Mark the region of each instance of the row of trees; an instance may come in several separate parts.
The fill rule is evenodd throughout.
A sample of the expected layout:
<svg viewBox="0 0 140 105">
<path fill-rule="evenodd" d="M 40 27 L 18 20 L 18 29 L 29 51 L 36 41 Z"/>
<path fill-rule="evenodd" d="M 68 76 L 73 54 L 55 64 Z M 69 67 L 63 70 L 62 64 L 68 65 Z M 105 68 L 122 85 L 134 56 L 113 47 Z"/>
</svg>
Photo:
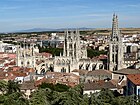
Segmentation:
<svg viewBox="0 0 140 105">
<path fill-rule="evenodd" d="M 98 56 L 102 54 L 107 54 L 107 52 L 102 50 L 102 51 L 95 50 L 91 49 L 87 49 L 87 56 L 91 58 Z"/>
<path fill-rule="evenodd" d="M 90 96 L 86 94 L 84 96 L 83 93 L 83 87 L 82 85 L 78 85 L 73 88 L 69 87 L 65 85 L 60 84 L 52 85 L 54 84 L 43 83 L 43 84 L 39 86 L 38 90 L 37 90 L 31 94 L 31 96 L 29 100 L 25 98 L 25 97 L 24 93 L 20 92 L 20 89 L 18 83 L 11 81 L 7 82 L 3 81 L 0 81 L 0 90 L 2 93 L 0 96 L 0 105 L 140 105 L 140 104 L 138 101 L 134 100 L 134 97 L 132 96 L 119 96 L 115 94 L 116 93 L 112 91 L 107 89 L 103 89 L 98 93 L 90 94 Z"/>
<path fill-rule="evenodd" d="M 103 89 L 98 93 L 90 94 L 90 96 L 86 94 L 83 94 L 83 87 L 82 85 L 78 85 L 73 88 L 66 89 L 66 90 L 62 92 L 56 91 L 58 90 L 54 91 L 53 90 L 47 87 L 39 88 L 39 90 L 34 93 L 31 98 L 32 101 L 31 102 L 32 105 L 38 105 L 36 104 L 43 105 L 140 105 L 140 103 L 135 100 L 133 96 L 120 96 L 117 94 L 116 94 L 117 92 L 112 91 L 108 89 Z M 41 100 L 38 96 L 41 95 L 39 96 L 43 95 L 42 96 Z M 43 85 L 39 86 L 42 87 L 42 86 Z"/>
<path fill-rule="evenodd" d="M 61 54 L 59 53 L 63 54 L 63 49 L 61 48 L 50 48 L 52 47 L 48 48 L 43 47 L 45 48 L 43 48 L 39 47 L 39 51 L 42 52 L 48 52 L 52 54 L 54 57 L 55 55 L 58 56 Z M 101 54 L 105 54 L 108 52 L 104 51 L 99 51 L 91 49 L 87 49 L 87 56 L 91 58 L 98 56 Z"/>
<path fill-rule="evenodd" d="M 44 48 L 39 47 L 39 52 L 41 53 L 42 52 L 46 52 L 50 53 L 54 56 L 59 56 L 61 54 L 59 53 L 63 54 L 63 49 L 61 48 L 48 48 L 44 47 L 46 48 L 42 47 Z"/>
</svg>

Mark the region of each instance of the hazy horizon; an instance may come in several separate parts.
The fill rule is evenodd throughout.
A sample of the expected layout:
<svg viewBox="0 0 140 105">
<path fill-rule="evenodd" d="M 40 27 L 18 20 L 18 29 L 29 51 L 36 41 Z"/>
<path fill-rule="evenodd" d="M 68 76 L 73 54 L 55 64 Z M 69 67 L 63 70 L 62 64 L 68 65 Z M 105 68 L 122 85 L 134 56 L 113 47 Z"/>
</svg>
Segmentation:
<svg viewBox="0 0 140 105">
<path fill-rule="evenodd" d="M 101 0 L 73 0 L 69 1 L 65 0 L 1 0 L 0 3 L 0 32 L 11 32 L 20 30 L 24 30 L 36 28 L 48 28 L 52 29 L 67 28 L 79 28 L 83 27 L 90 28 L 111 28 L 112 15 L 114 13 L 118 14 L 120 27 L 125 27 L 123 28 L 131 27 L 138 28 L 140 27 L 140 23 L 139 19 L 140 15 L 140 4 L 139 0 L 112 0 L 105 0 L 107 1 Z"/>
</svg>

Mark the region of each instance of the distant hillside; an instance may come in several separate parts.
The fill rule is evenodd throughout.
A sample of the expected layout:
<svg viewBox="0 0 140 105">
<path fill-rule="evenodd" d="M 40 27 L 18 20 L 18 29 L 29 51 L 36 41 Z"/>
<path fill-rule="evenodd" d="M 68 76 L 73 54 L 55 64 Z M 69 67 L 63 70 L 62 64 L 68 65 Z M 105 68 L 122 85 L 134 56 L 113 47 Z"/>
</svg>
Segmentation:
<svg viewBox="0 0 140 105">
<path fill-rule="evenodd" d="M 15 31 L 18 32 L 37 32 L 50 31 L 64 31 L 68 29 L 69 30 L 77 30 L 75 29 L 82 30 L 92 30 L 94 28 L 88 28 L 82 27 L 84 28 L 64 28 L 56 29 L 42 28 L 36 28 L 24 30 Z"/>
</svg>

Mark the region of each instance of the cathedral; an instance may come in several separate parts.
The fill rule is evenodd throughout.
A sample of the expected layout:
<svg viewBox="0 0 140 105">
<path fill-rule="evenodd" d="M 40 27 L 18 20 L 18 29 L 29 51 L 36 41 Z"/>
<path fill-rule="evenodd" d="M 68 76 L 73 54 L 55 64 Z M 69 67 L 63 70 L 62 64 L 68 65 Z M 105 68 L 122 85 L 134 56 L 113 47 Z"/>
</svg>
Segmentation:
<svg viewBox="0 0 140 105">
<path fill-rule="evenodd" d="M 29 46 L 25 45 L 25 43 L 23 47 L 19 46 L 18 45 L 17 52 L 17 66 L 24 67 L 30 67 L 35 69 L 37 74 L 40 74 L 47 71 L 61 72 L 65 72 L 69 73 L 75 69 L 80 69 L 92 71 L 93 70 L 104 69 L 104 66 L 102 61 L 94 60 L 87 57 L 87 50 L 85 45 L 81 43 L 80 38 L 80 34 L 78 30 L 74 31 L 66 31 L 65 34 L 63 50 L 63 54 L 60 53 L 60 56 L 56 56 L 49 58 L 43 58 L 40 56 L 38 56 L 39 52 L 38 48 L 33 44 Z"/>
<path fill-rule="evenodd" d="M 122 36 L 119 29 L 118 24 L 118 16 L 114 14 L 113 16 L 112 25 L 112 33 L 110 37 L 109 46 L 109 55 L 108 60 L 109 60 L 108 64 L 110 72 L 111 71 L 115 71 L 120 70 L 125 68 L 132 69 L 136 69 L 140 67 L 139 64 L 140 66 L 139 60 L 138 62 L 139 56 L 139 45 L 137 43 L 133 43 L 128 40 L 129 41 L 124 41 L 124 37 L 122 37 Z"/>
<path fill-rule="evenodd" d="M 118 19 L 117 15 L 114 14 L 113 16 L 112 29 L 112 33 L 110 37 L 109 48 L 109 70 L 114 71 L 118 70 L 123 68 L 123 60 L 124 62 L 123 55 L 124 53 L 123 48 L 122 35 L 121 37 L 120 31 L 118 27 Z"/>
<path fill-rule="evenodd" d="M 17 54 L 16 61 L 17 66 L 23 67 L 34 68 L 36 65 L 36 53 L 39 53 L 39 49 L 37 47 L 36 48 L 34 44 L 30 44 L 30 46 L 27 44 L 23 44 L 23 47 L 22 45 L 18 45 L 17 47 L 16 56 Z"/>
<path fill-rule="evenodd" d="M 60 56 L 48 57 L 43 57 L 38 55 L 40 55 L 38 47 L 35 47 L 35 44 L 30 44 L 30 46 L 25 44 L 21 47 L 21 45 L 18 46 L 16 52 L 17 58 L 16 62 L 17 66 L 24 67 L 34 68 L 35 69 L 37 74 L 39 74 L 43 73 L 47 71 L 58 72 L 65 72 L 69 73 L 73 71 L 75 69 L 79 69 L 91 71 L 96 70 L 104 69 L 105 65 L 104 66 L 103 61 L 100 61 L 96 59 L 91 59 L 87 57 L 87 52 L 86 45 L 82 44 L 80 38 L 80 34 L 78 30 L 74 31 L 70 31 L 66 30 L 64 34 L 63 50 L 63 54 L 60 53 Z M 132 63 L 131 65 L 128 59 L 126 61 L 126 57 L 125 56 L 129 57 L 128 53 L 127 56 L 125 53 L 126 47 L 123 42 L 122 40 L 122 36 L 119 29 L 118 24 L 118 19 L 117 15 L 114 14 L 113 16 L 112 27 L 112 33 L 110 37 L 109 44 L 109 48 L 108 65 L 108 69 L 111 71 L 115 71 L 120 70 L 124 68 L 127 68 L 137 62 L 135 59 L 133 63 L 131 58 L 130 60 Z"/>
</svg>

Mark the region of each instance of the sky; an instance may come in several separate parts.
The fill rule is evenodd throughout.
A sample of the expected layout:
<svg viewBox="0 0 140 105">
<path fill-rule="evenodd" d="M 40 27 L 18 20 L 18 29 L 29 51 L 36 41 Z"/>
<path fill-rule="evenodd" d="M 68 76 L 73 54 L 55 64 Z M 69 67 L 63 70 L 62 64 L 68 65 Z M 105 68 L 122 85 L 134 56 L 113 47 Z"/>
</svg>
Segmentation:
<svg viewBox="0 0 140 105">
<path fill-rule="evenodd" d="M 35 28 L 51 28 L 55 29 L 58 28 L 78 28 L 82 27 L 93 28 L 111 28 L 112 17 L 113 13 L 114 13 L 118 14 L 119 20 L 119 26 L 122 27 L 140 27 L 140 0 L 0 0 L 0 32 L 10 32 L 19 30 L 23 30 Z"/>
</svg>

